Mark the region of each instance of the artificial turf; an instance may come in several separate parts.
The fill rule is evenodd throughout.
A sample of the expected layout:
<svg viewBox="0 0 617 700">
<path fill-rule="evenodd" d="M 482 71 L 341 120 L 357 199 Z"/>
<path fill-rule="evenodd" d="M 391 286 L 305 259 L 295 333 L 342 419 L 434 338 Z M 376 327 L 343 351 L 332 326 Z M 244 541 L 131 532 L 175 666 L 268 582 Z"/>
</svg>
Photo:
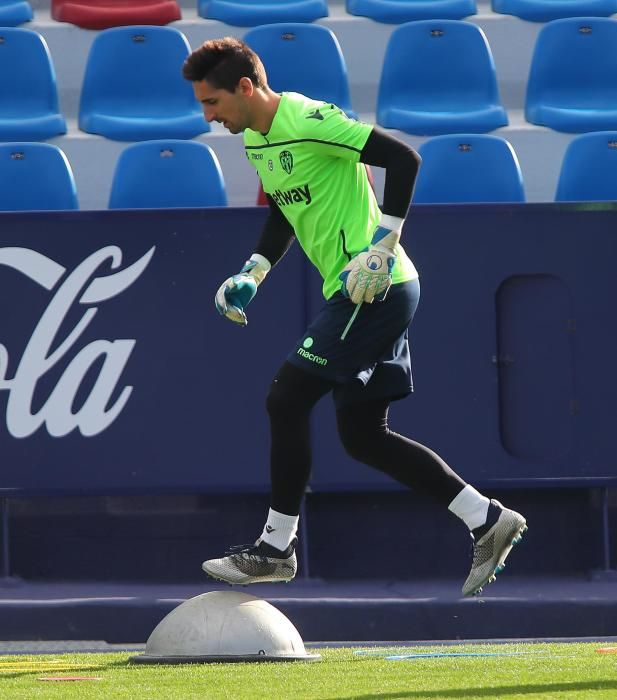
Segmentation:
<svg viewBox="0 0 617 700">
<path fill-rule="evenodd" d="M 441 698 L 540 699 L 617 699 L 617 653 L 597 652 L 611 645 L 599 643 L 514 643 L 428 647 L 361 647 L 310 649 L 322 657 L 320 662 L 206 664 L 190 665 L 138 665 L 129 663 L 130 653 L 74 654 L 0 657 L 0 697 L 4 700 L 41 698 L 84 699 L 95 698 L 136 700 L 245 699 L 291 700 L 318 699 L 392 700 L 402 698 L 437 699 Z M 412 659 L 390 660 L 387 656 L 413 655 Z M 43 680 L 81 676 L 85 680 Z"/>
</svg>

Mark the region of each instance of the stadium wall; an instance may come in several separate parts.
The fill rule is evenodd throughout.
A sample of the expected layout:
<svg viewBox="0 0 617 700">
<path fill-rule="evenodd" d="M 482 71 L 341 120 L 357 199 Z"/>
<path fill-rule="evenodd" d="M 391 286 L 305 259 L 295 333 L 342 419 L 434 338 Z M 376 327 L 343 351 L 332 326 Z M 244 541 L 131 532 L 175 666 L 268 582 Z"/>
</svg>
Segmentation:
<svg viewBox="0 0 617 700">
<path fill-rule="evenodd" d="M 135 572 L 135 521 L 143 555 L 162 537 L 173 560 L 188 550 L 232 544 L 238 530 L 260 527 L 268 497 L 268 433 L 264 402 L 270 379 L 321 304 L 319 280 L 295 246 L 268 279 L 248 311 L 249 327 L 239 328 L 217 316 L 211 299 L 222 278 L 238 268 L 256 241 L 265 212 L 261 208 L 231 209 L 0 214 L 4 242 L 0 252 L 0 424 L 2 495 L 15 517 L 12 544 L 18 574 L 27 576 L 84 575 L 101 559 L 81 558 L 70 543 L 92 541 L 91 523 L 105 523 L 95 545 L 105 551 L 125 541 L 109 560 L 110 570 Z M 406 223 L 405 242 L 421 273 L 422 301 L 410 335 L 416 394 L 392 407 L 391 427 L 433 447 L 468 480 L 495 494 L 510 492 L 509 503 L 534 516 L 541 545 L 543 525 L 558 511 L 565 515 L 558 545 L 553 537 L 530 554 L 529 569 L 576 570 L 595 568 L 602 562 L 601 491 L 617 483 L 617 450 L 614 442 L 617 330 L 612 322 L 612 300 L 616 297 L 614 205 L 571 205 L 417 206 Z M 405 523 L 418 555 L 448 538 L 454 526 L 444 514 L 435 515 L 417 494 L 404 493 L 381 475 L 347 458 L 339 445 L 328 398 L 316 408 L 313 425 L 313 472 L 305 522 L 314 572 L 332 571 L 334 575 L 362 575 L 352 556 L 341 570 L 327 544 L 338 518 L 356 518 L 353 529 L 378 541 L 394 523 Z M 162 571 L 162 560 L 153 558 L 140 575 Z M 389 564 L 392 575 L 399 575 L 400 562 Z"/>
</svg>

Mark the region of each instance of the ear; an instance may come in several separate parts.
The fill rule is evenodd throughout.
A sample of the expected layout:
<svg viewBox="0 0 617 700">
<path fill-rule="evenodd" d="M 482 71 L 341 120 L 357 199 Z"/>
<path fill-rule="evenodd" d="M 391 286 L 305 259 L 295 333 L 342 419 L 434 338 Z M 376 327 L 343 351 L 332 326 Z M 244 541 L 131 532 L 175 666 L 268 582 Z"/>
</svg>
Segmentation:
<svg viewBox="0 0 617 700">
<path fill-rule="evenodd" d="M 242 77 L 239 82 L 237 87 L 237 91 L 242 95 L 248 97 L 252 96 L 255 88 L 250 78 L 246 77 Z"/>
</svg>

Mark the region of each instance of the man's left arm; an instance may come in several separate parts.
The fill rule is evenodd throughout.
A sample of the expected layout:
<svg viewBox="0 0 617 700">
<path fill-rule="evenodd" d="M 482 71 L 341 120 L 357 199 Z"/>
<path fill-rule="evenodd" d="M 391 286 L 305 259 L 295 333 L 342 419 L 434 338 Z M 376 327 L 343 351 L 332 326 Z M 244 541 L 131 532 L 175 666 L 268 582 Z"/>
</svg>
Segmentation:
<svg viewBox="0 0 617 700">
<path fill-rule="evenodd" d="M 417 176 L 421 162 L 421 157 L 413 148 L 401 140 L 389 134 L 376 125 L 371 132 L 360 154 L 360 161 L 368 165 L 384 168 L 386 172 L 382 210 L 385 215 L 392 216 L 404 220 L 410 205 Z"/>
<path fill-rule="evenodd" d="M 359 160 L 366 164 L 384 168 L 386 174 L 381 218 L 372 237 L 370 247 L 355 257 L 341 273 L 342 291 L 356 304 L 363 302 L 372 303 L 375 299 L 383 300 L 391 283 L 393 269 L 397 255 L 396 247 L 400 239 L 402 229 L 411 201 L 415 184 L 421 161 L 419 154 L 410 146 L 376 126 L 371 132 L 360 154 Z"/>
</svg>

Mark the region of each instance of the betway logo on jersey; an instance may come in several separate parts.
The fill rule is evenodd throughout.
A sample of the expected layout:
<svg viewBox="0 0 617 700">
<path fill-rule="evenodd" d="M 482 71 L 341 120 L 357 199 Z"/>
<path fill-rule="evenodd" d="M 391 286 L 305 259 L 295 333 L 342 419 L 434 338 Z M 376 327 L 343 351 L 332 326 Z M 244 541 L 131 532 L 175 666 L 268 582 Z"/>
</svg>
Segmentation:
<svg viewBox="0 0 617 700">
<path fill-rule="evenodd" d="M 304 202 L 306 206 L 311 203 L 312 199 L 308 183 L 302 186 L 283 191 L 278 189 L 271 193 L 270 195 L 279 207 L 285 206 L 291 204 Z"/>
</svg>

